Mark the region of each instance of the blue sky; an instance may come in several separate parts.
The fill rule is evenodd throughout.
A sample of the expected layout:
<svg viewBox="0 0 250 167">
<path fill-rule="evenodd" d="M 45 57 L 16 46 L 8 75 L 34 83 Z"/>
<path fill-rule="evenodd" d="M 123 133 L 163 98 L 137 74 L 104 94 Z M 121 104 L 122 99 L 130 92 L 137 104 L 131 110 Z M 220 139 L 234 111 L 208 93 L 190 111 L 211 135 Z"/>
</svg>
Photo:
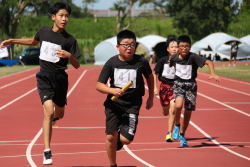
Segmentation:
<svg viewBox="0 0 250 167">
<path fill-rule="evenodd" d="M 106 10 L 113 6 L 114 1 L 115 2 L 119 2 L 119 0 L 99 0 L 99 2 L 94 4 L 91 6 L 89 6 L 90 9 L 99 10 Z M 80 7 L 82 7 L 82 0 L 73 0 L 73 3 Z M 137 8 L 136 6 L 135 8 Z"/>
<path fill-rule="evenodd" d="M 89 6 L 90 9 L 99 10 L 106 10 L 113 6 L 114 1 L 115 2 L 117 2 L 120 0 L 99 0 L 99 2 L 94 4 L 91 6 Z M 78 6 L 82 7 L 82 0 L 73 0 L 73 4 L 74 3 Z M 237 0 L 241 3 L 243 1 L 241 0 Z M 137 8 L 136 6 L 135 8 Z"/>
</svg>

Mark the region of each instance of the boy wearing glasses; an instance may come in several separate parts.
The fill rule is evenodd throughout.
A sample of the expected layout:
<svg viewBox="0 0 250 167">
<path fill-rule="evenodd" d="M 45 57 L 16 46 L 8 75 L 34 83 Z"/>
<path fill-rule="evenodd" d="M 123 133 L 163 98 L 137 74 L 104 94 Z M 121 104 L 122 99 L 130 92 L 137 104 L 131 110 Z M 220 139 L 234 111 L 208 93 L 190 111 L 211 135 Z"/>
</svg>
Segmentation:
<svg viewBox="0 0 250 167">
<path fill-rule="evenodd" d="M 138 122 L 138 117 L 140 108 L 142 104 L 142 97 L 145 93 L 143 75 L 145 78 L 148 86 L 148 90 L 149 96 L 146 103 L 146 109 L 150 109 L 153 105 L 154 89 L 154 81 L 152 71 L 148 62 L 146 59 L 139 55 L 134 54 L 136 46 L 136 38 L 135 34 L 131 31 L 127 30 L 120 31 L 117 36 L 117 43 L 116 47 L 119 52 L 119 54 L 112 57 L 106 62 L 101 72 L 96 85 L 96 89 L 102 93 L 108 94 L 106 99 L 104 103 L 105 108 L 106 120 L 106 148 L 110 163 L 111 167 L 116 167 L 116 152 L 122 148 L 124 144 L 128 145 L 133 141 L 137 126 Z M 130 81 L 133 81 L 133 85 L 125 92 L 121 89 Z M 113 95 L 120 97 L 113 101 L 111 99 Z M 106 84 L 109 79 L 110 88 Z"/>
<path fill-rule="evenodd" d="M 190 120 L 192 112 L 196 109 L 196 103 L 197 87 L 196 80 L 198 67 L 202 68 L 205 65 L 207 65 L 210 71 L 210 75 L 209 79 L 213 78 L 217 81 L 220 80 L 219 76 L 215 74 L 214 67 L 213 63 L 211 61 L 204 58 L 194 53 L 190 52 L 191 45 L 191 41 L 190 37 L 186 35 L 178 36 L 177 42 L 179 47 L 179 53 L 171 56 L 170 62 L 170 66 L 174 66 L 176 70 L 175 75 L 175 79 L 173 89 L 175 96 L 175 109 L 176 113 L 174 130 L 172 136 L 175 139 L 179 139 L 181 147 L 189 147 L 184 136 Z M 183 107 L 183 103 L 185 108 L 183 122 L 180 129 L 180 119 L 181 111 Z"/>
</svg>

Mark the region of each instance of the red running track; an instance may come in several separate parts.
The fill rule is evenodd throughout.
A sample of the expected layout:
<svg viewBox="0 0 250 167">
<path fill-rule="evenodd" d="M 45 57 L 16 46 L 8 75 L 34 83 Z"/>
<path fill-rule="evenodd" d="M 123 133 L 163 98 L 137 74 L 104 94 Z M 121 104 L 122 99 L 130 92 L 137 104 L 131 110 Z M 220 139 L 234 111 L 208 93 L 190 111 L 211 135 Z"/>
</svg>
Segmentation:
<svg viewBox="0 0 250 167">
<path fill-rule="evenodd" d="M 189 148 L 181 148 L 179 142 L 165 143 L 165 136 L 167 129 L 167 117 L 162 116 L 159 99 L 155 96 L 154 107 L 150 110 L 145 110 L 145 103 L 147 96 L 147 90 L 144 99 L 144 103 L 140 112 L 139 123 L 137 132 L 134 142 L 117 153 L 117 161 L 119 166 L 128 167 L 136 167 L 152 166 L 163 167 L 167 166 L 176 167 L 182 166 L 189 167 L 220 167 L 222 166 L 233 167 L 237 166 L 246 167 L 250 166 L 250 128 L 249 124 L 250 120 L 250 83 L 224 78 L 218 84 L 213 80 L 208 81 L 208 75 L 200 72 L 197 81 L 198 85 L 197 110 L 194 111 L 186 135 L 189 144 Z M 100 93 L 95 90 L 95 85 L 102 67 L 96 66 L 91 67 L 82 67 L 77 70 L 71 68 L 67 71 L 69 79 L 68 105 L 66 108 L 65 118 L 59 121 L 53 129 L 53 134 L 51 147 L 53 155 L 53 166 L 60 167 L 92 167 L 109 166 L 108 160 L 105 148 L 105 119 L 103 103 L 106 97 L 106 95 Z M 0 124 L 1 128 L 0 133 L 0 166 L 6 167 L 33 166 L 42 166 L 43 152 L 43 141 L 41 131 L 43 112 L 36 88 L 36 83 L 35 74 L 40 69 L 36 68 L 28 71 L 0 78 Z"/>
</svg>

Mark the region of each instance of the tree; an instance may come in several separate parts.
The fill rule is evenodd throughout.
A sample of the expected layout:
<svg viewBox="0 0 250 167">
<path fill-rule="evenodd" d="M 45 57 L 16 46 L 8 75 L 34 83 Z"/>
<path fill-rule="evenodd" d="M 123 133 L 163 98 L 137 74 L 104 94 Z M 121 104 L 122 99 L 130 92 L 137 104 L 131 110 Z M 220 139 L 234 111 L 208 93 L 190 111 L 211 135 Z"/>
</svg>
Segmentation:
<svg viewBox="0 0 250 167">
<path fill-rule="evenodd" d="M 112 8 L 109 9 L 113 10 L 117 10 L 118 12 L 116 19 L 117 25 L 116 27 L 117 31 L 124 30 L 124 29 L 128 29 L 132 23 L 138 19 L 141 15 L 140 13 L 138 16 L 133 16 L 132 18 L 132 10 L 136 2 L 140 6 L 151 3 L 154 4 L 155 1 L 145 0 L 121 0 L 115 3 L 114 3 Z"/>
<path fill-rule="evenodd" d="M 250 0 L 243 0 L 241 7 L 241 12 L 248 14 L 250 14 Z"/>
<path fill-rule="evenodd" d="M 186 33 L 191 36 L 195 40 L 199 40 L 204 37 L 212 33 L 220 31 L 226 32 L 228 27 L 229 23 L 235 19 L 236 11 L 239 3 L 234 3 L 233 0 L 209 0 L 211 1 L 203 0 L 169 0 L 169 2 L 167 5 L 167 9 L 171 16 L 174 16 L 174 20 L 173 25 L 174 27 L 179 29 L 182 33 Z"/>
</svg>

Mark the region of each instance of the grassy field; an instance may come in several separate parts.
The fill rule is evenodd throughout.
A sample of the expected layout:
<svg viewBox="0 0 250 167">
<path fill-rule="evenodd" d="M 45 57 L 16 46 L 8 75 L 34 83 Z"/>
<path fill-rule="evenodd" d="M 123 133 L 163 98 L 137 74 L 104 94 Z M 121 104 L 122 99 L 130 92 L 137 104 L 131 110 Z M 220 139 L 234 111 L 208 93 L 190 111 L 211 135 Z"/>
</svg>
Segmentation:
<svg viewBox="0 0 250 167">
<path fill-rule="evenodd" d="M 217 75 L 226 77 L 233 78 L 245 81 L 249 81 L 250 83 L 250 65 L 239 65 L 235 66 L 215 66 L 215 71 Z M 209 68 L 207 67 L 202 67 L 204 68 L 199 68 L 199 71 L 209 73 Z"/>
<path fill-rule="evenodd" d="M 250 65 L 238 65 L 236 66 L 215 66 L 215 70 L 217 75 L 237 79 L 250 82 Z M 24 67 L 20 65 L 14 65 L 16 66 L 8 67 L 9 66 L 4 67 L 0 67 L 0 77 L 14 73 L 26 70 L 37 67 L 39 66 L 28 66 Z M 209 73 L 209 71 L 208 67 L 202 67 L 204 68 L 199 68 L 199 71 L 207 73 Z M 93 64 L 87 64 L 87 66 L 91 66 Z M 85 64 L 84 66 L 86 66 Z"/>
<path fill-rule="evenodd" d="M 0 69 L 0 77 L 11 74 L 26 70 L 37 67 L 39 67 L 34 65 L 30 66 L 25 66 L 25 67 L 21 65 L 15 65 L 11 67 L 8 66 L 0 67 L 1 71 Z"/>
</svg>

